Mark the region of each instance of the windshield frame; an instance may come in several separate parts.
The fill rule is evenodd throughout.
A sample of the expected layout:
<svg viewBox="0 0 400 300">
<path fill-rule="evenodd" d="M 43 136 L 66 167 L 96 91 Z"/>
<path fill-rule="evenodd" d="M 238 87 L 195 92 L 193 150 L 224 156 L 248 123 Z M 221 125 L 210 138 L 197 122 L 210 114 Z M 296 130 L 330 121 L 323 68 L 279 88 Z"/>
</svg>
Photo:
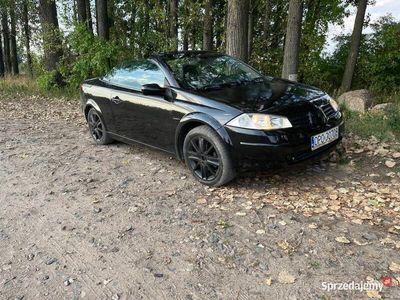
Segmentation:
<svg viewBox="0 0 400 300">
<path fill-rule="evenodd" d="M 173 86 L 182 90 L 194 92 L 201 90 L 201 88 L 189 88 L 182 86 L 176 77 L 174 72 L 168 62 L 170 60 L 175 60 L 182 59 L 186 57 L 200 57 L 200 58 L 204 57 L 205 59 L 211 57 L 227 57 L 236 61 L 248 68 L 253 72 L 258 75 L 255 79 L 257 80 L 261 78 L 265 78 L 265 75 L 261 73 L 261 72 L 250 65 L 237 58 L 224 54 L 216 52 L 202 51 L 190 51 L 188 52 L 178 52 L 162 54 L 162 55 L 158 57 L 158 60 L 163 67 L 168 70 L 174 82 Z"/>
</svg>

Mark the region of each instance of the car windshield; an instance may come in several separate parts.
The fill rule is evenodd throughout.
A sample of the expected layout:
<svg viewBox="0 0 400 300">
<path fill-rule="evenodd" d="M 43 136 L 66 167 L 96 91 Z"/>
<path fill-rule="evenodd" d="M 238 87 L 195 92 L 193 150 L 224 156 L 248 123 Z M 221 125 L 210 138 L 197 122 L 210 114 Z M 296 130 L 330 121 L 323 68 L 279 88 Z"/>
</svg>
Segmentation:
<svg viewBox="0 0 400 300">
<path fill-rule="evenodd" d="M 170 57 L 164 59 L 165 63 L 168 65 L 177 81 L 182 88 L 194 90 L 217 89 L 228 86 L 241 85 L 257 81 L 263 79 L 262 75 L 247 65 L 236 59 L 229 56 L 221 55 L 200 54 L 196 55 L 183 55 Z"/>
</svg>

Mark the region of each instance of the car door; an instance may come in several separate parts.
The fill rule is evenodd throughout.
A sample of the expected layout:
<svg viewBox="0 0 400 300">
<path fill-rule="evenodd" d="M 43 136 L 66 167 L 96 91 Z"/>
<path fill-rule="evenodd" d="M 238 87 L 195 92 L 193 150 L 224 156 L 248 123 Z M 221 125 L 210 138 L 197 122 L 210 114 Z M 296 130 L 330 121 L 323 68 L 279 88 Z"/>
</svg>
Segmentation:
<svg viewBox="0 0 400 300">
<path fill-rule="evenodd" d="M 165 100 L 163 96 L 154 95 L 143 95 L 141 90 L 143 84 L 157 84 L 163 88 L 166 82 L 165 74 L 162 71 L 156 64 L 149 60 L 142 60 L 133 62 L 116 70 L 114 77 L 110 78 L 109 82 L 111 86 L 111 105 L 113 112 L 116 128 L 116 134 L 129 139 L 159 148 L 170 152 L 174 152 L 174 135 L 172 113 L 174 106 L 172 102 Z"/>
</svg>

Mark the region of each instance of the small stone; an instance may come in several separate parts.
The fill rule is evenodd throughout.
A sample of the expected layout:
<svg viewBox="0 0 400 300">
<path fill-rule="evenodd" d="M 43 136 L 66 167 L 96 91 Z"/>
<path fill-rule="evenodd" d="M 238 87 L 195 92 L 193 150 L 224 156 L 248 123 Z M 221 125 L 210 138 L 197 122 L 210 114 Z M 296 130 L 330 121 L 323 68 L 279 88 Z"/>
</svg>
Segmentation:
<svg viewBox="0 0 400 300">
<path fill-rule="evenodd" d="M 400 152 L 396 152 L 392 154 L 392 157 L 395 159 L 399 159 L 400 157 Z"/>
<path fill-rule="evenodd" d="M 207 204 L 207 199 L 203 198 L 199 198 L 198 200 L 197 198 L 197 203 L 200 204 L 205 205 L 203 204 Z"/>
<path fill-rule="evenodd" d="M 378 238 L 374 233 L 370 233 L 366 232 L 367 233 L 363 233 L 362 236 L 365 239 L 369 241 L 377 240 Z"/>
<path fill-rule="evenodd" d="M 385 161 L 385 165 L 389 168 L 394 168 L 392 167 L 396 166 L 396 162 L 390 160 L 386 160 L 388 161 Z"/>
<path fill-rule="evenodd" d="M 161 273 L 154 273 L 154 275 L 153 273 L 154 277 L 159 278 L 161 278 L 165 275 Z"/>
<path fill-rule="evenodd" d="M 256 231 L 256 234 L 261 234 L 259 235 L 264 234 L 265 234 L 265 230 L 261 229 L 260 229 Z"/>
<path fill-rule="evenodd" d="M 97 207 L 96 206 L 93 210 L 94 213 L 99 213 L 103 210 L 101 208 Z"/>
<path fill-rule="evenodd" d="M 119 300 L 120 298 L 121 297 L 117 294 L 114 294 L 111 299 L 114 300 Z"/>
<path fill-rule="evenodd" d="M 32 261 L 34 259 L 35 255 L 32 253 L 31 253 L 27 255 L 27 259 L 30 261 Z"/>
<path fill-rule="evenodd" d="M 51 265 L 56 262 L 57 262 L 57 259 L 55 258 L 51 258 L 49 259 L 44 263 L 47 265 Z"/>
</svg>

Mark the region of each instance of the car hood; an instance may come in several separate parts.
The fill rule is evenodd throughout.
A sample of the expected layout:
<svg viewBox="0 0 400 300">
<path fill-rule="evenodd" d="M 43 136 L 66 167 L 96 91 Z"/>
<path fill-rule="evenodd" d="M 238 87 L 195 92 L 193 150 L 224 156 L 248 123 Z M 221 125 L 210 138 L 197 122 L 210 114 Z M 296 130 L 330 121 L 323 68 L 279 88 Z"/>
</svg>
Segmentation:
<svg viewBox="0 0 400 300">
<path fill-rule="evenodd" d="M 218 89 L 203 91 L 199 94 L 206 97 L 235 107 L 245 112 L 265 112 L 276 111 L 289 106 L 295 106 L 319 97 L 320 97 L 326 94 L 320 90 L 310 86 L 276 78 L 270 78 L 266 77 L 264 81 L 238 86 L 229 87 Z"/>
</svg>

